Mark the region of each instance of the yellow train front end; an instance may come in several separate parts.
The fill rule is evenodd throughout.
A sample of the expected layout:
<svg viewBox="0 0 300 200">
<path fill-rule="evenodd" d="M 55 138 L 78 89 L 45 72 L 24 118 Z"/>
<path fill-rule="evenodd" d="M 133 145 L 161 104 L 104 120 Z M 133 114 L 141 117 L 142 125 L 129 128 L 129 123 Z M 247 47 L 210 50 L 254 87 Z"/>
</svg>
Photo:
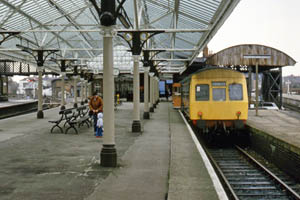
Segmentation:
<svg viewBox="0 0 300 200">
<path fill-rule="evenodd" d="M 189 84 L 189 99 L 185 98 L 185 104 L 188 105 L 188 111 L 190 119 L 195 125 L 201 129 L 208 131 L 211 129 L 223 129 L 226 131 L 230 130 L 243 129 L 248 116 L 248 103 L 247 86 L 245 77 L 242 73 L 232 70 L 219 68 L 217 69 L 209 69 L 195 74 L 191 76 Z"/>
</svg>

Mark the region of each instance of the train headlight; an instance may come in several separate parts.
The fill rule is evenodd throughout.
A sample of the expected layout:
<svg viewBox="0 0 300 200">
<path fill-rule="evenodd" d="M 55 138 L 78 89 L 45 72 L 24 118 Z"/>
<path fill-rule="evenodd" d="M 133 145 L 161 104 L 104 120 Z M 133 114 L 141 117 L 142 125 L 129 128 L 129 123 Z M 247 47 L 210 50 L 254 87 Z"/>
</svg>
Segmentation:
<svg viewBox="0 0 300 200">
<path fill-rule="evenodd" d="M 238 120 L 241 115 L 241 113 L 242 112 L 238 111 L 237 110 L 236 115 L 238 118 Z"/>
<path fill-rule="evenodd" d="M 198 115 L 200 118 L 201 120 L 202 118 L 203 113 L 200 111 L 199 110 Z"/>
</svg>

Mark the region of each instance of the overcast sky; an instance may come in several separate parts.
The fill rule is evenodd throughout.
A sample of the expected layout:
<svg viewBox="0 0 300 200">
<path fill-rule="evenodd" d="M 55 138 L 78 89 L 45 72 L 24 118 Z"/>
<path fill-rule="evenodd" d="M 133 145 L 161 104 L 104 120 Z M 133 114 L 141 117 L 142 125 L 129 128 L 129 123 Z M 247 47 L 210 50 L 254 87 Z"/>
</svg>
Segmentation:
<svg viewBox="0 0 300 200">
<path fill-rule="evenodd" d="M 292 74 L 300 76 L 300 49 L 300 0 L 240 0 L 240 2 L 226 21 L 208 45 L 208 48 L 215 53 L 225 48 L 236 45 L 243 44 L 259 44 L 269 46 L 275 48 L 284 52 L 297 61 L 296 66 L 286 67 L 283 68 L 283 74 L 284 76 Z"/>
</svg>

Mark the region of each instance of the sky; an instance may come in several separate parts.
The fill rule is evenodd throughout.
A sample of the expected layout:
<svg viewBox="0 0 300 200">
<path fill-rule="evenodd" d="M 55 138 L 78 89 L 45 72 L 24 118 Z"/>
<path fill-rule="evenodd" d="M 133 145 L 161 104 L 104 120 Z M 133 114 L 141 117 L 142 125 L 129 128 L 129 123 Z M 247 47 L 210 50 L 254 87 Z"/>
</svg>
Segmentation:
<svg viewBox="0 0 300 200">
<path fill-rule="evenodd" d="M 284 52 L 291 57 L 297 62 L 295 66 L 288 66 L 283 68 L 283 76 L 292 75 L 290 74 L 300 76 L 300 50 L 300 0 L 240 0 L 239 3 L 213 38 L 208 45 L 209 50 L 211 50 L 215 53 L 228 47 L 243 44 L 257 44 L 269 46 Z"/>
</svg>

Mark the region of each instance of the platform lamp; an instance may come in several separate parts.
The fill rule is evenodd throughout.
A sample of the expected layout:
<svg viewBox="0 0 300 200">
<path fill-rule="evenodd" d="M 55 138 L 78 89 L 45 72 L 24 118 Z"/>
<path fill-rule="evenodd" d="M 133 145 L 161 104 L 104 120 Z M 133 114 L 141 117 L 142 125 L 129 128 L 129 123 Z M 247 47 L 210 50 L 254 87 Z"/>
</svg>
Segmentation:
<svg viewBox="0 0 300 200">
<path fill-rule="evenodd" d="M 46 62 L 47 57 L 54 53 L 60 51 L 57 49 L 32 49 L 28 47 L 17 44 L 16 47 L 29 54 L 34 58 L 37 63 L 37 68 L 39 80 L 38 78 L 38 107 L 37 118 L 39 119 L 44 118 L 43 109 L 43 97 L 42 92 L 43 88 L 42 81 L 42 74 L 44 70 L 44 67 L 43 67 L 45 60 Z"/>
</svg>

